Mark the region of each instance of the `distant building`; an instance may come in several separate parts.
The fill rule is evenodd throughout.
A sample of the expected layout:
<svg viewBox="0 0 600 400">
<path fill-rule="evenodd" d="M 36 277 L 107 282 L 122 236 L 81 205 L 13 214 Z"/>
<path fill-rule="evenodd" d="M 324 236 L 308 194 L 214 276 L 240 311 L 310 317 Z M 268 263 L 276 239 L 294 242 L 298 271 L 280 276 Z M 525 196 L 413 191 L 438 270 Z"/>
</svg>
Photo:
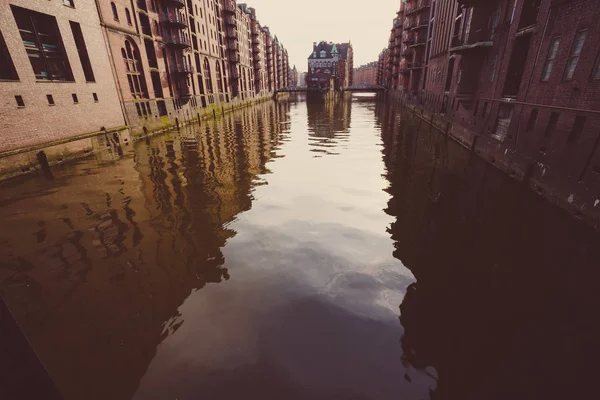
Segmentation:
<svg viewBox="0 0 600 400">
<path fill-rule="evenodd" d="M 335 43 L 323 41 L 319 43 L 313 43 L 313 52 L 308 58 L 308 71 L 307 84 L 308 88 L 319 89 L 330 88 L 339 89 L 351 86 L 353 77 L 353 52 L 352 45 L 348 43 L 335 44 Z"/>
<path fill-rule="evenodd" d="M 302 72 L 298 74 L 298 87 L 301 88 L 306 88 L 307 86 L 307 72 Z"/>
<path fill-rule="evenodd" d="M 297 88 L 298 84 L 298 72 L 295 65 L 294 65 L 293 69 L 290 70 L 289 77 L 289 86 L 292 90 L 293 89 Z"/>
<path fill-rule="evenodd" d="M 354 69 L 353 86 L 377 85 L 377 77 L 378 63 L 379 62 L 376 61 L 366 64 Z"/>
</svg>

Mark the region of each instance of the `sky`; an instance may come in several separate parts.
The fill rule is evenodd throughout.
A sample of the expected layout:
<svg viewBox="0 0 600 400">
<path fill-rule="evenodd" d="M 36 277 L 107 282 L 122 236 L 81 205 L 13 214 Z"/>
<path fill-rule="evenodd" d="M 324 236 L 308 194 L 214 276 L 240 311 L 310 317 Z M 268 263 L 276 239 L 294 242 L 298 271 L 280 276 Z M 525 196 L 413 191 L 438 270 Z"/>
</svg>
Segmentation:
<svg viewBox="0 0 600 400">
<path fill-rule="evenodd" d="M 368 1 L 346 0 L 302 0 L 298 1 L 282 0 L 237 0 L 238 4 L 245 3 L 256 9 L 257 17 L 262 26 L 268 26 L 288 51 L 291 67 L 295 64 L 300 72 L 307 71 L 307 58 L 311 54 L 313 42 L 324 40 L 335 42 L 352 42 L 354 53 L 354 67 L 377 60 L 378 55 L 387 44 L 393 21 L 400 4 L 400 0 L 372 0 Z"/>
</svg>

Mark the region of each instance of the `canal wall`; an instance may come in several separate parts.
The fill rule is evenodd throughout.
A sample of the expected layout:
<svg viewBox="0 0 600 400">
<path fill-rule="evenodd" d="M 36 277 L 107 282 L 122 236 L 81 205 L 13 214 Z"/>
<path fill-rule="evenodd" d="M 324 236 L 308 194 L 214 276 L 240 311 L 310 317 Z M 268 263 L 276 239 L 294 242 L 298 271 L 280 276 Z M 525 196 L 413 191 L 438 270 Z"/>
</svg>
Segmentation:
<svg viewBox="0 0 600 400">
<path fill-rule="evenodd" d="M 596 228 L 600 230 L 600 187 L 593 182 L 586 182 L 578 181 L 560 171 L 517 151 L 511 144 L 498 141 L 483 133 L 466 128 L 449 120 L 442 115 L 430 111 L 417 105 L 405 102 L 394 97 L 393 99 L 406 115 L 408 114 L 419 121 L 419 125 L 427 125 L 430 130 L 434 130 L 457 142 L 474 154 L 480 157 L 515 179 L 521 181 L 531 189 L 547 200 L 566 210 L 574 216 L 587 222 Z"/>
<path fill-rule="evenodd" d="M 39 171 L 69 161 L 108 150 L 117 153 L 122 151 L 122 146 L 126 146 L 138 139 L 152 135 L 162 133 L 183 126 L 193 124 L 212 119 L 217 119 L 228 113 L 271 100 L 284 100 L 289 97 L 289 93 L 277 93 L 243 101 L 237 101 L 230 103 L 213 104 L 209 106 L 198 110 L 195 115 L 181 110 L 168 117 L 148 118 L 145 124 L 136 127 L 122 126 L 112 129 L 98 131 L 32 146 L 13 150 L 0 152 L 0 181 L 16 176 Z"/>
</svg>

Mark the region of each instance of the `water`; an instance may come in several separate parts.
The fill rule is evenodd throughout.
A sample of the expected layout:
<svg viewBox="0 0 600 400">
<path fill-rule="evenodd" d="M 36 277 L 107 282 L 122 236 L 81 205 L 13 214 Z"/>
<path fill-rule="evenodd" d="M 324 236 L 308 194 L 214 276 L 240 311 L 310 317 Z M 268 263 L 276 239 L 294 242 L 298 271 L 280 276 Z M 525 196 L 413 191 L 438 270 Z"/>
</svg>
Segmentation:
<svg viewBox="0 0 600 400">
<path fill-rule="evenodd" d="M 369 96 L 358 96 L 321 105 L 298 100 L 265 104 L 144 141 L 54 169 L 51 180 L 41 174 L 0 183 L 0 288 L 2 296 L 65 399 L 420 399 L 536 399 L 589 397 L 597 373 L 600 245 L 598 234 L 442 136 L 402 116 L 398 107 Z"/>
</svg>

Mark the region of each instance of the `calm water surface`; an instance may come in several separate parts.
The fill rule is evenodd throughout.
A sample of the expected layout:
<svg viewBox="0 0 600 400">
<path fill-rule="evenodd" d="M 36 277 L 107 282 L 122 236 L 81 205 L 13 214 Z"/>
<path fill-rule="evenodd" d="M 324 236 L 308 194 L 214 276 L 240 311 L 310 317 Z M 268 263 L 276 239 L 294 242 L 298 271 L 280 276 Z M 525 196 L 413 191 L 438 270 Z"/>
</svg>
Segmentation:
<svg viewBox="0 0 600 400">
<path fill-rule="evenodd" d="M 2 296 L 65 399 L 108 399 L 536 399 L 589 397 L 597 378 L 600 241 L 597 233 L 544 201 L 450 141 L 409 120 L 396 108 L 373 97 L 358 96 L 324 104 L 297 100 L 264 104 L 212 121 L 124 146 L 122 154 L 112 150 L 53 170 L 53 180 L 40 175 L 0 183 L 0 288 Z"/>
</svg>

